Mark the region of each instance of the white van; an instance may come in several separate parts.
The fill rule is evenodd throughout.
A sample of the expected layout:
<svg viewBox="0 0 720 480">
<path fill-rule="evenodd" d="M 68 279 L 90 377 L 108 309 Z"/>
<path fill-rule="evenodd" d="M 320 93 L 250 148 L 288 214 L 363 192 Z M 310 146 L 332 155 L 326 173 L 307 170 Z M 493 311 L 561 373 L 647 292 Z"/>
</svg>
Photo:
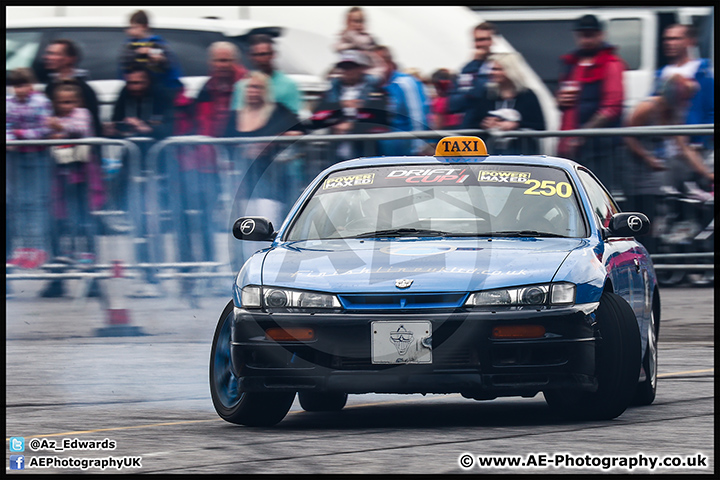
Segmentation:
<svg viewBox="0 0 720 480">
<path fill-rule="evenodd" d="M 560 56 L 574 49 L 573 25 L 576 19 L 585 14 L 594 14 L 604 25 L 608 43 L 617 46 L 619 54 L 627 64 L 627 70 L 624 75 L 625 107 L 629 109 L 652 92 L 655 72 L 666 63 L 662 47 L 662 35 L 665 27 L 674 23 L 695 25 L 698 31 L 698 56 L 713 59 L 713 7 L 648 7 L 644 8 L 630 7 L 553 7 L 529 9 L 525 8 L 497 8 L 473 6 L 472 8 L 482 20 L 496 24 L 499 33 L 519 51 L 552 92 L 556 92 L 560 68 Z"/>
<path fill-rule="evenodd" d="M 197 39 L 206 35 L 232 37 L 245 51 L 248 33 L 257 29 L 268 29 L 267 25 L 281 25 L 282 35 L 277 38 L 280 70 L 290 73 L 299 82 L 306 97 L 311 99 L 327 87 L 323 80 L 330 67 L 338 59 L 333 47 L 338 33 L 343 27 L 348 6 L 314 6 L 164 7 L 145 7 L 149 15 L 151 28 L 165 37 L 179 54 L 186 75 L 185 84 L 195 84 L 194 75 L 204 75 L 206 70 L 203 46 L 209 44 L 207 39 Z M 97 87 L 100 82 L 112 82 L 118 49 L 123 37 L 122 30 L 135 7 L 61 7 L 7 7 L 6 68 L 39 64 L 38 56 L 50 38 L 66 37 L 79 40 L 84 51 L 87 43 L 94 47 L 86 55 L 101 58 L 86 58 L 80 67 L 89 69 L 95 79 L 93 86 L 109 93 L 101 94 L 103 101 L 110 101 L 118 88 Z M 436 69 L 445 68 L 456 72 L 472 58 L 472 31 L 480 21 L 470 8 L 458 6 L 368 6 L 363 8 L 368 18 L 369 30 L 378 42 L 390 47 L 401 69 L 414 68 L 429 78 Z M 547 129 L 559 129 L 559 116 L 552 93 L 524 60 L 522 67 L 530 87 L 537 95 L 544 112 Z M 494 41 L 494 51 L 514 51 L 513 46 L 501 36 Z M 542 139 L 548 152 L 552 151 L 553 139 Z M 210 20 L 196 18 L 210 15 L 222 17 L 228 20 Z M 101 61 L 111 72 L 103 73 L 95 67 Z M 94 49 L 95 41 L 103 42 L 100 48 Z M 99 13 L 105 16 L 100 19 L 92 16 Z"/>
<path fill-rule="evenodd" d="M 207 47 L 215 41 L 230 41 L 239 47 L 244 64 L 248 62 L 248 40 L 250 35 L 260 33 L 268 34 L 276 39 L 277 67 L 296 81 L 306 100 L 310 100 L 318 96 L 328 88 L 327 81 L 316 73 L 324 64 L 328 70 L 335 59 L 326 46 L 332 41 L 317 34 L 299 29 L 283 28 L 256 21 L 244 20 L 229 21 L 205 19 L 153 19 L 150 26 L 153 32 L 163 37 L 177 56 L 184 76 L 182 80 L 190 96 L 194 96 L 207 79 L 208 65 Z M 78 67 L 89 72 L 90 84 L 95 90 L 101 105 L 101 116 L 105 119 L 109 115 L 110 105 L 116 98 L 124 82 L 119 77 L 118 56 L 126 38 L 124 30 L 127 26 L 127 18 L 119 16 L 95 17 L 75 16 L 71 17 L 53 17 L 6 21 L 6 71 L 21 67 L 32 67 L 42 84 L 48 78 L 41 58 L 46 46 L 55 39 L 66 38 L 78 43 L 82 56 Z M 302 54 L 298 46 L 313 52 L 313 55 Z"/>
</svg>

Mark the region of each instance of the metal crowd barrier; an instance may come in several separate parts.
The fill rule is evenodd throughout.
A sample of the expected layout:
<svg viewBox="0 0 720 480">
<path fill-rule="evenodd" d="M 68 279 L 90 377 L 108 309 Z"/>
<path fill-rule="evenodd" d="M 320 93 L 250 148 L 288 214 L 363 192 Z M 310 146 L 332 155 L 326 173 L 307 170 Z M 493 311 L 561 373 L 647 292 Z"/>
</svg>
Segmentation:
<svg viewBox="0 0 720 480">
<path fill-rule="evenodd" d="M 127 151 L 134 188 L 147 186 L 148 194 L 144 205 L 136 205 L 136 198 L 132 194 L 130 209 L 148 216 L 148 228 L 145 239 L 140 239 L 132 231 L 131 241 L 147 241 L 150 246 L 150 262 L 136 262 L 126 267 L 131 271 L 128 277 L 141 278 L 140 272 L 148 268 L 163 272 L 156 275 L 161 280 L 175 278 L 211 278 L 232 276 L 235 265 L 227 271 L 230 265 L 223 261 L 181 261 L 159 260 L 164 256 L 159 253 L 165 241 L 165 225 L 168 213 L 158 195 L 163 184 L 173 180 L 170 175 L 163 175 L 158 169 L 164 154 L 171 160 L 164 160 L 173 166 L 172 158 L 178 148 L 210 144 L 215 150 L 219 160 L 220 176 L 218 208 L 223 211 L 218 215 L 227 222 L 213 233 L 226 233 L 233 221 L 231 205 L 251 160 L 240 156 L 236 147 L 269 143 L 281 146 L 292 146 L 291 158 L 283 164 L 289 177 L 284 207 L 287 211 L 302 189 L 315 175 L 334 162 L 345 159 L 337 156 L 337 146 L 345 142 L 352 142 L 360 149 L 355 156 L 370 156 L 378 153 L 378 141 L 420 139 L 430 143 L 449 135 L 477 135 L 487 139 L 488 149 L 492 154 L 495 145 L 507 138 L 534 140 L 568 137 L 583 137 L 587 139 L 615 139 L 626 136 L 714 135 L 714 124 L 618 128 L 589 129 L 566 131 L 535 131 L 527 130 L 506 132 L 473 130 L 418 131 L 369 134 L 280 136 L 237 138 L 216 138 L 196 136 L 183 136 L 171 137 L 152 143 L 144 157 L 146 170 L 140 171 L 141 151 L 132 138 L 124 140 L 100 138 L 68 140 L 10 141 L 7 145 L 65 145 L 69 144 L 120 145 Z M 714 267 L 714 252 L 687 252 L 675 254 L 653 254 L 657 270 L 711 273 Z M 77 268 L 73 271 L 58 272 L 59 266 L 44 265 L 41 273 L 18 271 L 8 264 L 7 280 L 45 280 L 55 278 L 108 278 L 112 267 L 108 264 L 95 264 L 89 269 Z M 546 144 L 539 143 L 539 154 L 552 155 L 556 152 L 547 149 Z M 613 164 L 608 167 L 613 172 L 625 158 L 612 158 Z M 169 232 L 173 240 L 188 233 L 175 231 Z M 123 212 L 99 211 L 95 215 L 110 215 Z M 621 196 L 623 192 L 612 192 Z M 207 268 L 215 271 L 202 271 Z M 184 211 L 195 215 L 199 213 Z"/>
<path fill-rule="evenodd" d="M 149 206 L 140 204 L 138 192 L 140 188 L 145 188 L 145 183 L 153 177 L 144 173 L 141 168 L 142 160 L 142 153 L 138 143 L 153 140 L 148 138 L 118 139 L 94 137 L 77 139 L 12 140 L 6 142 L 6 146 L 40 146 L 45 147 L 75 145 L 89 145 L 99 147 L 116 146 L 121 148 L 122 155 L 126 158 L 124 162 L 128 177 L 128 210 L 111 210 L 104 208 L 88 212 L 97 219 L 101 217 L 124 215 L 134 219 L 143 214 L 143 210 Z M 111 266 L 95 264 L 77 264 L 73 265 L 46 263 L 40 266 L 38 271 L 23 271 L 18 267 L 6 263 L 6 280 L 42 280 L 88 278 L 108 278 Z M 135 230 L 135 223 L 130 221 L 130 227 L 125 236 L 131 244 L 141 240 Z M 48 151 L 48 162 L 53 162 Z M 94 154 L 101 154 L 98 149 Z M 154 199 L 154 194 L 149 196 Z M 150 216 L 155 219 L 155 214 Z M 153 202 L 149 202 L 150 208 Z"/>
</svg>

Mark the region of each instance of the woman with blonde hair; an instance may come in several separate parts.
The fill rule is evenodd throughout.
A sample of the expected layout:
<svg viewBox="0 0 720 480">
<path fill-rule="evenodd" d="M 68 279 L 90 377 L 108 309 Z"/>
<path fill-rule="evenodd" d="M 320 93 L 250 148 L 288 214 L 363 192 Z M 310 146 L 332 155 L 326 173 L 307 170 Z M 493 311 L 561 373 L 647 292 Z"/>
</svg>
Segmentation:
<svg viewBox="0 0 720 480">
<path fill-rule="evenodd" d="M 546 124 L 540 104 L 536 95 L 529 87 L 522 70 L 522 60 L 519 54 L 513 52 L 492 54 L 488 60 L 490 67 L 490 79 L 487 85 L 485 96 L 480 100 L 481 104 L 478 111 L 483 115 L 478 126 L 485 130 L 498 130 L 505 131 L 525 129 L 536 130 L 545 130 Z M 539 152 L 537 139 L 523 138 L 510 139 L 506 137 L 502 143 L 495 146 L 501 149 L 496 153 L 517 154 L 534 154 Z"/>
<path fill-rule="evenodd" d="M 244 143 L 236 149 L 234 167 L 241 182 L 233 188 L 238 192 L 233 210 L 235 218 L 246 215 L 260 215 L 268 218 L 276 225 L 281 225 L 289 199 L 297 193 L 292 190 L 292 166 L 281 156 L 289 147 L 287 143 L 264 142 Z M 297 115 L 284 105 L 275 100 L 269 75 L 258 71 L 252 71 L 242 80 L 244 96 L 241 109 L 236 110 L 229 117 L 225 137 L 271 137 L 303 134 L 305 130 Z M 233 266 L 239 268 L 243 263 L 243 258 L 247 258 L 258 245 L 253 242 L 242 242 L 233 260 Z"/>
<path fill-rule="evenodd" d="M 229 116 L 225 136 L 230 137 L 262 137 L 282 135 L 298 135 L 304 133 L 304 129 L 297 115 L 285 106 L 275 101 L 269 76 L 259 71 L 252 71 L 241 81 L 245 84 L 243 89 L 244 93 L 243 107 Z M 245 158 L 255 158 L 266 157 L 270 147 L 267 143 L 244 144 L 243 153 Z"/>
<path fill-rule="evenodd" d="M 243 108 L 236 110 L 229 127 L 233 125 L 237 132 L 245 133 L 258 132 L 268 127 L 268 122 L 271 116 L 274 112 L 283 112 L 283 105 L 275 103 L 269 76 L 259 71 L 251 71 L 245 80 L 245 102 Z M 256 134 L 255 136 L 262 136 L 262 134 Z"/>
</svg>

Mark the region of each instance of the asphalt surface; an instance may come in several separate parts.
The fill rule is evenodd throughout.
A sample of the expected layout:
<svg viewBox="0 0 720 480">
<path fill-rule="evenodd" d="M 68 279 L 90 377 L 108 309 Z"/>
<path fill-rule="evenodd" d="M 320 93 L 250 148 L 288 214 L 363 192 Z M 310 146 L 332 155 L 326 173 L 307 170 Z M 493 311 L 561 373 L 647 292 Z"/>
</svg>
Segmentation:
<svg viewBox="0 0 720 480">
<path fill-rule="evenodd" d="M 107 326 L 107 314 L 98 298 L 39 299 L 37 293 L 42 281 L 14 281 L 14 297 L 6 301 L 6 473 L 24 473 L 10 469 L 10 455 L 23 453 L 26 464 L 48 457 L 65 462 L 104 458 L 127 459 L 128 469 L 90 467 L 83 471 L 80 463 L 32 470 L 36 472 L 145 473 L 426 473 L 604 472 L 602 456 L 663 457 L 679 454 L 686 467 L 617 469 L 610 472 L 714 473 L 714 288 L 669 288 L 661 290 L 662 312 L 658 398 L 652 406 L 632 408 L 611 422 L 568 422 L 551 416 L 541 394 L 532 399 L 510 398 L 481 403 L 454 395 L 350 395 L 347 408 L 337 413 L 310 413 L 302 411 L 296 401 L 287 417 L 275 428 L 253 429 L 222 422 L 213 410 L 208 385 L 208 360 L 216 320 L 230 296 L 202 296 L 193 308 L 182 294 L 178 281 L 163 282 L 168 296 L 162 299 L 124 299 L 131 323 L 144 334 L 132 337 L 98 337 L 98 329 Z M 115 450 L 51 450 L 49 441 L 63 441 L 115 441 Z M 478 456 L 518 455 L 531 466 L 508 468 L 478 467 Z M 25 452 L 10 452 L 10 437 L 25 437 Z M 475 463 L 467 469 L 460 466 L 460 457 L 468 453 Z M 31 440 L 47 440 L 38 452 L 30 449 Z M 535 466 L 556 456 L 561 466 Z M 230 280 L 214 281 L 229 288 Z"/>
</svg>

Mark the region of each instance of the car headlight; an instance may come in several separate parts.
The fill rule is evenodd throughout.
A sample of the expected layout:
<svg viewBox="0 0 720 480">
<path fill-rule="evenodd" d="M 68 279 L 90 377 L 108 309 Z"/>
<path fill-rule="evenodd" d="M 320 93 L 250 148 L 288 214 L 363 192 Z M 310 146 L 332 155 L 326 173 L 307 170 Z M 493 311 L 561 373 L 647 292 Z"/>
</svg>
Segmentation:
<svg viewBox="0 0 720 480">
<path fill-rule="evenodd" d="M 242 307 L 247 308 L 261 308 L 261 290 L 259 286 L 246 286 L 242 288 L 241 295 L 241 303 Z"/>
<path fill-rule="evenodd" d="M 526 286 L 482 291 L 471 294 L 464 305 L 471 307 L 496 306 L 540 306 L 569 305 L 574 303 L 575 299 L 575 285 L 570 283 L 562 283 L 534 285 Z"/>
<path fill-rule="evenodd" d="M 330 309 L 341 309 L 341 305 L 336 296 L 329 294 L 314 292 L 271 287 L 247 286 L 242 289 L 241 301 L 244 308 L 259 308 L 263 307 L 269 311 L 288 311 L 307 310 Z"/>
<path fill-rule="evenodd" d="M 551 305 L 570 305 L 575 303 L 576 289 L 575 284 L 562 282 L 563 283 L 555 283 L 551 285 L 551 292 L 550 301 Z"/>
</svg>

